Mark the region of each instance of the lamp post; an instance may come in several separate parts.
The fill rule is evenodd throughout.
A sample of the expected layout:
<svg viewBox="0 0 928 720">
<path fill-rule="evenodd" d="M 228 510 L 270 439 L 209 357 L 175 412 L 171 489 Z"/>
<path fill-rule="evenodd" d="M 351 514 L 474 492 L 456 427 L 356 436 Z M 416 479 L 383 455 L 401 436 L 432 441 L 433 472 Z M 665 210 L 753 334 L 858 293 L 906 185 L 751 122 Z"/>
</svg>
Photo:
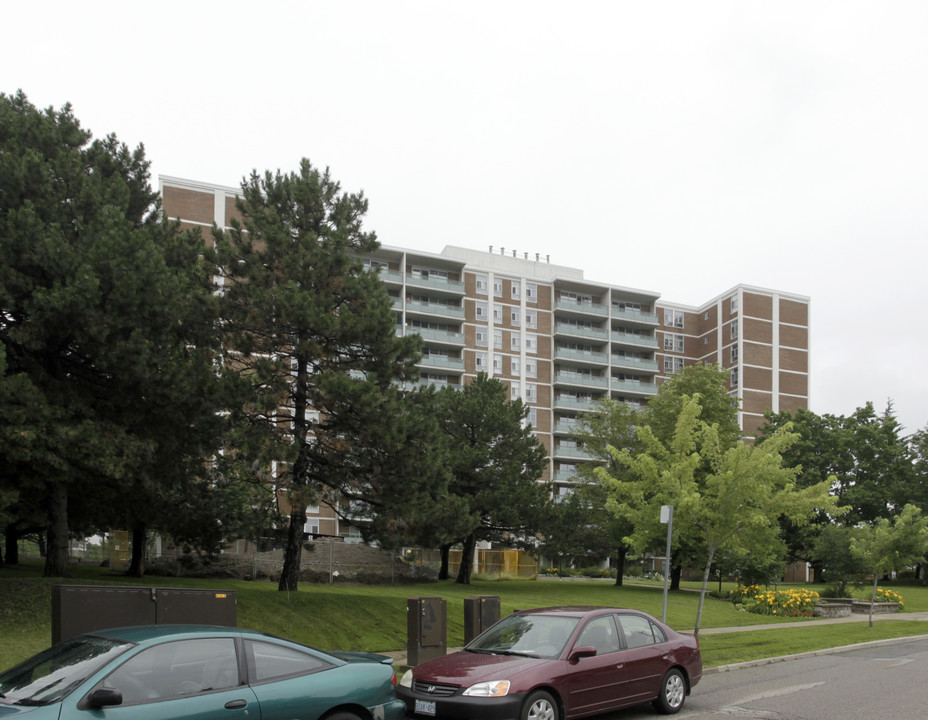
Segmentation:
<svg viewBox="0 0 928 720">
<path fill-rule="evenodd" d="M 665 505 L 661 507 L 660 523 L 668 525 L 667 535 L 666 552 L 664 563 L 664 580 L 663 599 L 662 622 L 666 623 L 668 592 L 668 585 L 671 568 L 671 546 L 673 515 L 673 505 Z"/>
</svg>

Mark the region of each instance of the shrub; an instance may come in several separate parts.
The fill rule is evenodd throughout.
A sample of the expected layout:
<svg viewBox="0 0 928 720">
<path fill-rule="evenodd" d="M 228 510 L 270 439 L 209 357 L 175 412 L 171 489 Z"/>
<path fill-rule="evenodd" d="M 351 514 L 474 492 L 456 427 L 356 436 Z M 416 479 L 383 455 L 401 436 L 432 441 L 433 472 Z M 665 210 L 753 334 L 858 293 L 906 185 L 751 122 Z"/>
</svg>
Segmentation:
<svg viewBox="0 0 928 720">
<path fill-rule="evenodd" d="M 787 617 L 804 616 L 812 616 L 814 607 L 819 597 L 819 593 L 811 590 L 799 588 L 792 588 L 785 590 L 769 590 L 758 592 L 752 596 L 744 598 L 743 605 L 748 612 L 757 614 L 776 615 Z"/>
<path fill-rule="evenodd" d="M 904 606 L 902 595 L 894 591 L 883 588 L 877 588 L 876 593 L 876 602 L 898 603 L 901 610 Z M 872 594 L 866 598 L 867 601 L 872 600 Z"/>
</svg>

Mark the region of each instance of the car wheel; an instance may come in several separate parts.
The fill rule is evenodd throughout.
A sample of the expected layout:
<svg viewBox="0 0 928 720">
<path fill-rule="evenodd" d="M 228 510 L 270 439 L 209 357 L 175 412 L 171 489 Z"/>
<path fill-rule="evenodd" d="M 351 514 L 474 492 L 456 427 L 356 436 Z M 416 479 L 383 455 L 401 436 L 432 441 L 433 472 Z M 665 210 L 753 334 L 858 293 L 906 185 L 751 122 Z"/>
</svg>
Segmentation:
<svg viewBox="0 0 928 720">
<path fill-rule="evenodd" d="M 663 679 L 658 697 L 654 702 L 654 707 L 660 712 L 664 714 L 673 714 L 679 711 L 683 706 L 686 695 L 686 683 L 682 672 L 676 668 L 669 669 Z"/>
<path fill-rule="evenodd" d="M 559 720 L 559 709 L 553 697 L 548 692 L 542 691 L 537 691 L 529 695 L 523 706 L 521 716 L 521 720 Z"/>
<path fill-rule="evenodd" d="M 351 712 L 343 711 L 339 711 L 325 717 L 324 720 L 362 720 L 358 716 Z"/>
</svg>

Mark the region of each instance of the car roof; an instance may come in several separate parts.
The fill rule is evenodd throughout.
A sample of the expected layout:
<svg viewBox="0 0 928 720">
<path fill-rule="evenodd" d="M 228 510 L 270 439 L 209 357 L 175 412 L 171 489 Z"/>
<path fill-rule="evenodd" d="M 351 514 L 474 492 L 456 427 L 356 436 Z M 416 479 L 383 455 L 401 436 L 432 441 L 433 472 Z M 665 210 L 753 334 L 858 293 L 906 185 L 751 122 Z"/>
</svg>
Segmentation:
<svg viewBox="0 0 928 720">
<path fill-rule="evenodd" d="M 214 636 L 219 635 L 246 635 L 260 637 L 268 637 L 263 633 L 227 626 L 188 624 L 166 624 L 162 625 L 152 625 L 130 626 L 104 629 L 86 633 L 90 635 L 99 636 L 134 643 L 142 643 L 169 638 Z"/>
<path fill-rule="evenodd" d="M 588 615 L 610 612 L 630 612 L 644 614 L 637 610 L 623 608 L 603 606 L 561 606 L 557 607 L 553 607 L 519 610 L 513 614 L 526 615 L 524 614 L 544 615 L 555 615 L 581 617 Z"/>
</svg>

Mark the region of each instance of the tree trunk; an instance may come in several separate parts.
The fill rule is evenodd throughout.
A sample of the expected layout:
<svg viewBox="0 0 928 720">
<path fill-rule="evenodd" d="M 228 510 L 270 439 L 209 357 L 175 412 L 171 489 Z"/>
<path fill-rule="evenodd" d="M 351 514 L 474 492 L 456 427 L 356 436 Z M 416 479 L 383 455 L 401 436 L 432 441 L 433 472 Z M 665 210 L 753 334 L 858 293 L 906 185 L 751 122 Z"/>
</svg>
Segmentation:
<svg viewBox="0 0 928 720">
<path fill-rule="evenodd" d="M 700 594 L 696 618 L 694 633 L 694 637 L 698 638 L 704 602 L 708 584 L 715 551 L 710 549 L 705 568 L 703 578 Z"/>
<path fill-rule="evenodd" d="M 126 574 L 131 577 L 140 578 L 144 576 L 145 566 L 146 526 L 142 523 L 138 523 L 133 526 L 132 532 L 131 549 L 132 554 L 130 566 Z"/>
<path fill-rule="evenodd" d="M 476 537 L 472 534 L 465 539 L 463 543 L 462 556 L 457 577 L 455 581 L 458 584 L 470 584 L 471 575 L 476 544 Z"/>
<path fill-rule="evenodd" d="M 4 530 L 4 537 L 6 564 L 9 566 L 14 566 L 19 564 L 18 545 L 19 535 L 16 531 L 15 525 L 8 525 Z"/>
<path fill-rule="evenodd" d="M 682 566 L 678 565 L 672 567 L 670 581 L 669 590 L 674 591 L 680 590 L 680 585 L 682 574 Z"/>
<path fill-rule="evenodd" d="M 448 580 L 450 575 L 449 568 L 449 562 L 450 550 L 452 546 L 452 543 L 447 543 L 439 546 L 440 554 L 440 567 L 438 577 L 439 580 Z"/>
<path fill-rule="evenodd" d="M 617 547 L 616 562 L 616 577 L 615 586 L 623 586 L 624 569 L 626 560 L 627 549 L 624 545 Z"/>
<path fill-rule="evenodd" d="M 305 522 L 306 506 L 301 504 L 291 508 L 290 519 L 284 552 L 284 561 L 278 587 L 278 591 L 297 591 L 301 567 L 301 559 L 303 544 L 303 530 Z"/>
<path fill-rule="evenodd" d="M 68 501 L 67 488 L 61 484 L 56 484 L 51 487 L 48 498 L 47 511 L 48 524 L 47 531 L 47 548 L 44 577 L 69 577 L 69 539 L 68 514 Z"/>
</svg>

